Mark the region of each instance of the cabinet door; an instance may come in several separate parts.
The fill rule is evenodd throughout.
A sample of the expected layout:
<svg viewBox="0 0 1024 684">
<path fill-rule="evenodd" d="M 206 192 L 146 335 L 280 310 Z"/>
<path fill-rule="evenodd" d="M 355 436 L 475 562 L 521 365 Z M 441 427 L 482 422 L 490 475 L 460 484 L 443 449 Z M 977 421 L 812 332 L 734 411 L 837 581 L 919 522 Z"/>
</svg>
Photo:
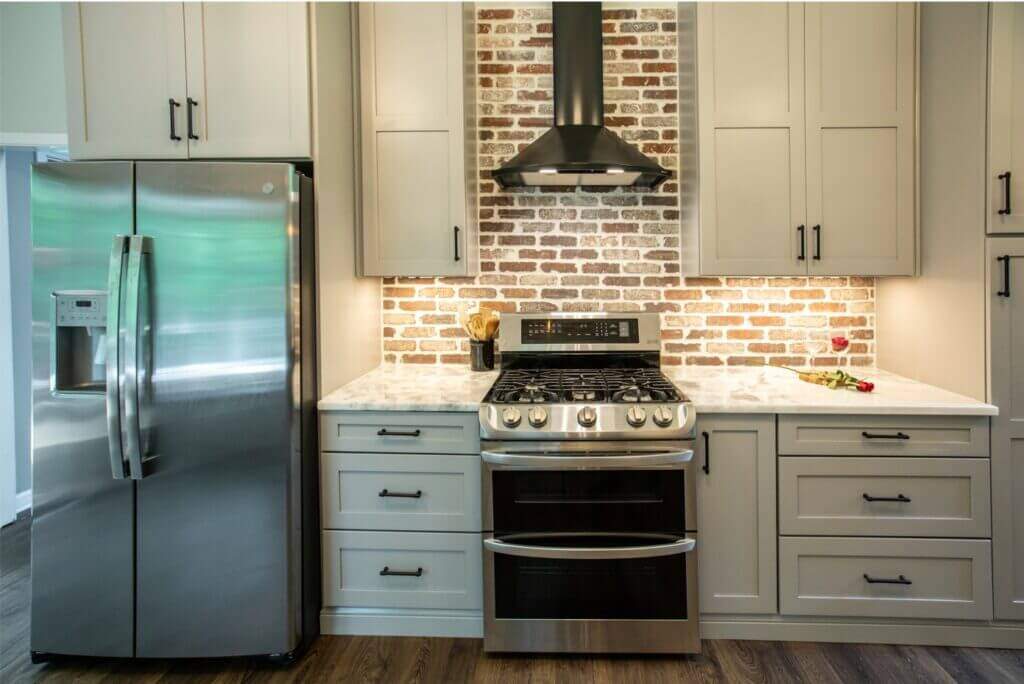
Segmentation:
<svg viewBox="0 0 1024 684">
<path fill-rule="evenodd" d="M 999 415 L 992 419 L 992 439 L 991 470 L 995 619 L 1024 620 L 1024 361 L 1019 352 L 1024 349 L 1024 238 L 993 238 L 988 240 L 989 301 L 991 321 L 990 339 L 991 379 L 991 400 L 999 409 Z M 996 259 L 1002 256 L 1010 256 L 1009 282 L 1005 279 L 1004 262 Z M 998 295 L 1009 286 L 1009 296 Z"/>
<path fill-rule="evenodd" d="M 421 276 L 467 274 L 467 222 L 463 94 L 463 16 L 459 4 L 429 3 L 365 3 L 359 5 L 359 38 L 361 67 L 362 213 L 365 274 Z"/>
<path fill-rule="evenodd" d="M 695 463 L 698 480 L 698 527 L 700 548 L 698 562 L 701 613 L 756 614 L 773 614 L 777 612 L 777 561 L 775 424 L 773 415 L 713 415 L 700 418 Z"/>
<path fill-rule="evenodd" d="M 701 271 L 706 274 L 767 275 L 802 274 L 806 272 L 805 245 L 805 169 L 803 5 L 795 3 L 700 3 L 697 8 L 698 84 L 700 163 Z"/>
<path fill-rule="evenodd" d="M 809 267 L 811 274 L 912 275 L 915 267 L 915 134 L 916 6 L 912 3 L 816 3 L 806 5 L 807 182 Z"/>
<path fill-rule="evenodd" d="M 989 104 L 989 203 L 987 227 L 990 233 L 1024 233 L 1024 5 L 1016 3 L 992 3 L 989 8 L 990 15 Z"/>
<path fill-rule="evenodd" d="M 180 159 L 188 157 L 185 123 L 186 74 L 182 3 L 69 3 L 62 7 L 67 98 L 69 152 L 72 159 Z"/>
<path fill-rule="evenodd" d="M 308 12 L 306 3 L 185 3 L 185 32 L 188 63 L 188 90 L 194 135 L 189 141 L 189 153 L 192 158 L 306 158 L 311 157 L 311 127 Z"/>
</svg>

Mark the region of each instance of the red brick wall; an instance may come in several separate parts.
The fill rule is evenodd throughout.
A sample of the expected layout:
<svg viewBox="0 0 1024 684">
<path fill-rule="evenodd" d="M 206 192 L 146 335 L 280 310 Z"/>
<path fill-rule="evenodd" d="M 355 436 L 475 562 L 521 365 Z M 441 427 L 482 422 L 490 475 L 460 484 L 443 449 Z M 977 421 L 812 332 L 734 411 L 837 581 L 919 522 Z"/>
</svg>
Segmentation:
<svg viewBox="0 0 1024 684">
<path fill-rule="evenodd" d="M 623 190 L 556 192 L 534 188 L 500 192 L 488 173 L 552 125 L 551 12 L 539 6 L 489 7 L 477 13 L 481 274 L 474 278 L 384 278 L 384 360 L 412 363 L 468 363 L 468 342 L 458 323 L 459 312 L 485 306 L 503 311 L 656 311 L 662 314 L 664 364 L 743 365 L 774 363 L 793 365 L 870 365 L 874 363 L 874 279 L 857 277 L 680 277 L 679 184 L 671 179 L 655 191 Z M 666 167 L 678 169 L 677 60 L 675 9 L 638 5 L 604 11 L 606 125 Z M 840 333 L 853 340 L 848 351 L 838 355 L 829 352 L 829 338 Z"/>
</svg>

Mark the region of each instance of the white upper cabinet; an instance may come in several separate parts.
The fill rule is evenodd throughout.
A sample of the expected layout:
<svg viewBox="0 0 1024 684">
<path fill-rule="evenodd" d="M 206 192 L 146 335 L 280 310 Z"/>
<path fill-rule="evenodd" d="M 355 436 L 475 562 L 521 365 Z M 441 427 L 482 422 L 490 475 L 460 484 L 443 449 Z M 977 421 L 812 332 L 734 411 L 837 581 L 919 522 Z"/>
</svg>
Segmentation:
<svg viewBox="0 0 1024 684">
<path fill-rule="evenodd" d="M 67 81 L 70 155 L 75 159 L 289 158 L 309 158 L 311 150 L 308 8 L 302 3 L 76 3 L 64 5 L 64 40 Z"/>
<path fill-rule="evenodd" d="M 807 261 L 801 259 L 805 203 L 803 9 L 803 4 L 773 3 L 743 4 L 726 3 L 700 3 L 697 9 L 698 41 L 700 148 L 701 266 L 705 272 L 719 274 L 805 274 Z"/>
<path fill-rule="evenodd" d="M 263 157 L 274 158 L 302 158 L 311 156 L 309 33 L 307 6 L 302 3 L 185 3 L 185 39 L 187 63 L 188 93 L 193 111 L 194 138 L 189 141 L 190 157 L 197 158 Z"/>
<path fill-rule="evenodd" d="M 989 113 L 989 172 L 988 177 L 989 199 L 987 227 L 989 233 L 1024 233 L 1024 5 L 1017 3 L 991 3 L 990 8 Z"/>
<path fill-rule="evenodd" d="M 700 153 L 700 271 L 709 275 L 909 275 L 915 272 L 916 74 L 916 6 L 908 3 L 701 3 L 697 9 L 698 133 Z"/>
<path fill-rule="evenodd" d="M 182 3 L 74 3 L 63 5 L 64 52 L 66 77 L 69 151 L 73 159 L 182 159 L 188 156 L 185 128 L 185 51 Z"/>
<path fill-rule="evenodd" d="M 807 200 L 809 233 L 810 274 L 907 275 L 915 271 L 915 203 L 916 5 L 909 3 L 810 3 L 806 7 Z"/>
<path fill-rule="evenodd" d="M 359 5 L 359 28 L 363 254 L 364 275 L 440 276 L 473 274 L 477 269 L 474 192 L 476 185 L 475 144 L 467 135 L 467 121 L 475 116 L 472 90 L 474 63 L 473 5 L 434 3 L 367 3 Z"/>
</svg>

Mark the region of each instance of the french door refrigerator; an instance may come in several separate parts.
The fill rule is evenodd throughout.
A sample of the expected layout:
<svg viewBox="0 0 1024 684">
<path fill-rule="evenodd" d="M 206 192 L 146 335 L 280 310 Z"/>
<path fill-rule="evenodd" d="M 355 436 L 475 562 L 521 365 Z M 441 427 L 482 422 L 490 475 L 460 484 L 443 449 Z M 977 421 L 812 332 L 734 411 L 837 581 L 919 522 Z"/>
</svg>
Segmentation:
<svg viewBox="0 0 1024 684">
<path fill-rule="evenodd" d="M 36 661 L 57 654 L 128 657 L 196 657 L 266 655 L 287 660 L 317 633 L 320 590 L 316 466 L 313 225 L 311 182 L 287 163 L 58 162 L 34 165 L 32 177 L 33 285 L 33 475 L 31 648 Z"/>
</svg>

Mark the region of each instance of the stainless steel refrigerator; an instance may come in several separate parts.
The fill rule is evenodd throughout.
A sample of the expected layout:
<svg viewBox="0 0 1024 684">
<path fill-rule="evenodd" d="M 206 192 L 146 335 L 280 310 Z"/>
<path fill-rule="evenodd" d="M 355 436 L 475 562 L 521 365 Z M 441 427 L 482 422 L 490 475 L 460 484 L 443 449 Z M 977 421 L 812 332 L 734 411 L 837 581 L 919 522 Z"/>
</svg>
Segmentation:
<svg viewBox="0 0 1024 684">
<path fill-rule="evenodd" d="M 313 212 L 311 182 L 288 163 L 82 162 L 36 164 L 32 174 L 33 288 L 33 475 L 31 647 L 35 661 L 57 654 L 129 657 L 193 657 L 268 655 L 287 660 L 318 632 L 319 580 L 315 399 Z"/>
</svg>

